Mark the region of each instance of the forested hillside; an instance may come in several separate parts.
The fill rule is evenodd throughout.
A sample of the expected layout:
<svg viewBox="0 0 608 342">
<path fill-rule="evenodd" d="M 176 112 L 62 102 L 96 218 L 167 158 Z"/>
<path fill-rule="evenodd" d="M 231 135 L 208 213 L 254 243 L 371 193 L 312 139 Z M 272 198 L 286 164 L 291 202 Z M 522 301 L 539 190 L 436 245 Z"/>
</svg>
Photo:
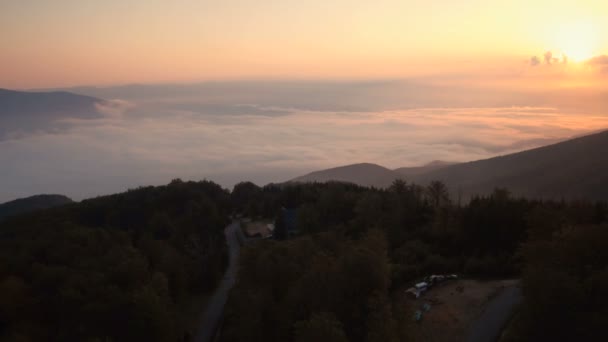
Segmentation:
<svg viewBox="0 0 608 342">
<path fill-rule="evenodd" d="M 460 193 L 468 198 L 477 194 L 490 194 L 495 187 L 507 187 L 512 193 L 531 198 L 608 200 L 608 153 L 604 153 L 608 148 L 608 131 L 597 133 L 526 151 L 488 159 L 453 165 L 407 179 L 422 185 L 434 180 L 440 180 L 449 185 L 453 193 Z"/>
<path fill-rule="evenodd" d="M 596 336 L 607 323 L 608 311 L 605 278 L 608 207 L 605 202 L 574 201 L 570 202 L 534 201 L 514 197 L 505 189 L 496 189 L 491 195 L 474 198 L 463 207 L 450 199 L 446 185 L 434 181 L 426 188 L 396 180 L 387 190 L 371 189 L 343 183 L 333 183 L 256 187 L 250 183 L 238 184 L 232 194 L 238 194 L 240 206 L 249 216 L 281 215 L 279 207 L 296 209 L 296 235 L 291 235 L 287 241 L 263 241 L 246 248 L 242 254 L 240 279 L 231 295 L 222 335 L 223 341 L 399 341 L 408 340 L 414 309 L 403 302 L 404 288 L 430 274 L 452 273 L 479 279 L 523 277 L 526 313 L 520 339 L 539 341 L 548 327 L 553 327 L 555 336 L 568 333 L 570 337 L 583 328 L 586 336 Z M 284 223 L 278 218 L 274 237 L 286 238 Z"/>
<path fill-rule="evenodd" d="M 490 195 L 495 188 L 505 188 L 515 195 L 533 199 L 572 200 L 584 199 L 608 201 L 608 152 L 608 131 L 604 131 L 529 150 L 486 159 L 455 164 L 440 162 L 434 162 L 421 167 L 402 168 L 391 170 L 375 164 L 355 164 L 318 171 L 293 179 L 294 182 L 322 182 L 333 181 L 348 182 L 364 186 L 387 187 L 396 179 L 402 179 L 408 182 L 424 185 L 436 180 L 444 182 L 448 187 L 452 196 L 456 199 L 467 201 L 477 195 Z"/>
<path fill-rule="evenodd" d="M 289 182 L 297 182 L 301 183 L 312 182 L 319 182 L 336 181 L 353 183 L 364 186 L 389 187 L 393 180 L 402 176 L 401 173 L 388 169 L 379 165 L 368 163 L 360 163 L 333 168 L 325 170 L 317 171 L 293 179 Z"/>
<path fill-rule="evenodd" d="M 608 341 L 608 262 L 608 225 L 604 215 L 603 224 L 596 224 L 601 220 L 575 225 L 570 225 L 562 220 L 563 215 L 555 212 L 549 216 L 542 214 L 542 218 L 530 233 L 530 239 L 523 247 L 524 266 L 523 279 L 525 301 L 504 342 L 528 341 Z"/>
<path fill-rule="evenodd" d="M 496 189 L 488 196 L 475 197 L 464 206 L 450 198 L 447 185 L 436 181 L 424 187 L 397 180 L 387 189 L 368 188 L 346 183 L 298 184 L 258 186 L 249 182 L 237 184 L 231 194 L 212 182 L 183 182 L 177 179 L 166 186 L 148 187 L 13 217 L 0 224 L 0 336 L 7 340 L 81 341 L 86 340 L 121 341 L 127 340 L 174 341 L 192 336 L 180 305 L 212 290 L 221 277 L 228 259 L 223 231 L 230 213 L 236 212 L 252 218 L 275 218 L 274 240 L 260 240 L 242 248 L 238 280 L 227 303 L 221 334 L 222 341 L 400 341 L 413 339 L 413 309 L 403 290 L 429 274 L 454 273 L 474 279 L 522 278 L 525 299 L 509 335 L 513 341 L 587 337 L 603 336 L 608 314 L 606 284 L 608 206 L 605 202 L 528 200 L 512 196 L 507 189 Z M 284 219 L 285 210 L 296 214 L 293 223 Z"/>
<path fill-rule="evenodd" d="M 176 341 L 185 335 L 184 318 L 180 316 L 179 305 L 193 295 L 210 291 L 221 277 L 227 261 L 227 254 L 223 231 L 229 212 L 229 193 L 212 182 L 183 182 L 177 179 L 166 186 L 141 188 L 116 195 L 101 197 L 62 207 L 33 213 L 12 218 L 0 224 L 0 337 L 13 341 Z"/>
<path fill-rule="evenodd" d="M 71 199 L 62 195 L 37 195 L 15 200 L 0 204 L 0 221 L 7 217 L 16 215 L 40 209 L 44 209 L 71 203 Z"/>
</svg>

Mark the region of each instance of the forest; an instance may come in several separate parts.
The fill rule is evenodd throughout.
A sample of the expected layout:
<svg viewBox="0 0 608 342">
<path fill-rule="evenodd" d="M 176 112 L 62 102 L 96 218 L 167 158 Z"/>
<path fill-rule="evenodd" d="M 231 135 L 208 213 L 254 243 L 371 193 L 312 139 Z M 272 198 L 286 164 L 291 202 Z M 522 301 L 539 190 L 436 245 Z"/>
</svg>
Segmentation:
<svg viewBox="0 0 608 342">
<path fill-rule="evenodd" d="M 17 341 L 176 341 L 182 338 L 187 328 L 179 306 L 194 295 L 211 292 L 221 277 L 227 262 L 227 250 L 222 228 L 228 223 L 229 205 L 229 193 L 213 182 L 185 182 L 175 180 L 166 186 L 141 188 L 114 195 L 101 197 L 8 219 L 0 225 L 0 340 Z"/>
<path fill-rule="evenodd" d="M 249 217 L 276 217 L 275 241 L 262 241 L 246 248 L 242 254 L 240 279 L 229 300 L 222 336 L 223 341 L 402 341 L 410 339 L 408 332 L 413 311 L 403 299 L 403 286 L 429 274 L 454 273 L 477 279 L 522 278 L 524 301 L 508 334 L 513 341 L 576 340 L 581 336 L 591 341 L 606 335 L 605 328 L 608 324 L 608 209 L 606 202 L 530 200 L 511 196 L 507 189 L 496 189 L 491 195 L 475 197 L 467 203 L 451 200 L 447 185 L 434 181 L 424 187 L 398 180 L 387 189 L 365 188 L 345 183 L 324 183 L 258 187 L 250 183 L 239 183 L 231 193 L 235 207 Z M 280 207 L 297 209 L 296 234 L 290 235 L 281 219 Z"/>
<path fill-rule="evenodd" d="M 238 183 L 231 192 L 214 183 L 175 180 L 166 186 L 145 187 L 12 217 L 0 224 L 0 339 L 11 341 L 178 341 L 190 336 L 181 306 L 195 296 L 209 294 L 215 288 L 227 264 L 227 249 L 223 229 L 233 216 L 275 220 L 274 239 L 259 240 L 242 247 L 238 281 L 230 294 L 220 335 L 222 341 L 411 341 L 412 312 L 402 288 L 430 274 L 451 273 L 474 279 L 522 278 L 524 298 L 505 341 L 573 340 L 607 338 L 604 327 L 608 325 L 608 206 L 605 202 L 531 200 L 512 196 L 507 189 L 497 189 L 490 195 L 476 197 L 465 203 L 450 197 L 447 185 L 436 181 L 424 187 L 398 180 L 387 189 L 369 188 L 347 183 L 272 184 L 262 187 L 249 182 Z M 295 211 L 295 227 L 288 227 L 283 211 Z"/>
</svg>

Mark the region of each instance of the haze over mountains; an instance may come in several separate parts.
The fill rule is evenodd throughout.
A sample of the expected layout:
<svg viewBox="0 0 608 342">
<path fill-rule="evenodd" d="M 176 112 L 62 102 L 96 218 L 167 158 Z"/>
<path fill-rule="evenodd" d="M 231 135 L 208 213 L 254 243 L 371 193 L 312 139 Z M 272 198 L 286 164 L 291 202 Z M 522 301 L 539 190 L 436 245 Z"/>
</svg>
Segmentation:
<svg viewBox="0 0 608 342">
<path fill-rule="evenodd" d="M 476 194 L 487 194 L 497 187 L 505 187 L 514 194 L 534 198 L 562 198 L 600 200 L 608 200 L 608 131 L 603 132 L 577 138 L 551 145 L 508 155 L 458 164 L 436 167 L 410 168 L 390 170 L 378 165 L 368 164 L 357 164 L 319 171 L 291 180 L 301 182 L 323 182 L 332 180 L 357 183 L 363 185 L 386 186 L 396 179 L 400 178 L 412 183 L 425 184 L 437 179 L 446 183 L 454 196 L 461 196 L 467 198 Z"/>
<path fill-rule="evenodd" d="M 74 88 L 69 91 L 24 92 L 3 90 L 0 97 L 0 154 L 2 158 L 0 202 L 42 193 L 62 193 L 76 200 L 112 193 L 139 186 L 165 184 L 175 178 L 195 180 L 210 179 L 229 189 L 242 180 L 249 180 L 260 185 L 285 181 L 312 171 L 362 160 L 386 167 L 362 165 L 345 180 L 367 185 L 387 186 L 394 177 L 394 172 L 412 179 L 420 177 L 439 165 L 399 168 L 404 165 L 424 165 L 433 160 L 462 161 L 480 160 L 545 145 L 608 126 L 608 118 L 591 112 L 562 110 L 558 103 L 542 100 L 536 95 L 497 98 L 477 89 L 466 89 L 472 96 L 455 85 L 439 85 L 420 80 L 400 81 L 258 81 L 210 82 L 195 84 L 123 86 L 102 88 Z M 457 101 L 465 97 L 469 102 Z"/>
<path fill-rule="evenodd" d="M 97 105 L 105 103 L 97 98 L 62 91 L 46 92 L 26 92 L 0 89 L 0 141 L 11 137 L 38 131 L 51 132 L 60 130 L 64 127 L 60 121 L 68 118 L 75 119 L 92 119 L 101 117 Z"/>
<path fill-rule="evenodd" d="M 436 160 L 422 166 L 414 167 L 403 167 L 393 170 L 398 173 L 402 177 L 410 177 L 420 175 L 426 173 L 444 168 L 451 165 L 457 164 L 458 163 Z"/>
<path fill-rule="evenodd" d="M 439 161 L 435 161 L 419 167 L 404 167 L 393 170 L 387 168 L 376 164 L 368 163 L 360 163 L 313 172 L 293 179 L 289 182 L 318 182 L 337 181 L 354 183 L 365 186 L 384 187 L 388 187 L 395 179 L 411 177 L 449 166 L 454 163 Z"/>
</svg>

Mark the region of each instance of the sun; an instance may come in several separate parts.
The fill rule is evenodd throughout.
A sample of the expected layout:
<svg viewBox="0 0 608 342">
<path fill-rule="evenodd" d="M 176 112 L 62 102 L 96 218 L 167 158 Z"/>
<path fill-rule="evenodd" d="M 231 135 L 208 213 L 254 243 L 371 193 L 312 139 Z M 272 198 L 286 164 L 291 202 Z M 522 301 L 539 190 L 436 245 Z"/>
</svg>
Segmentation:
<svg viewBox="0 0 608 342">
<path fill-rule="evenodd" d="M 597 31 L 592 22 L 588 21 L 579 21 L 560 25 L 553 31 L 556 48 L 571 61 L 580 62 L 590 59 L 596 51 L 598 42 L 598 36 Z"/>
</svg>

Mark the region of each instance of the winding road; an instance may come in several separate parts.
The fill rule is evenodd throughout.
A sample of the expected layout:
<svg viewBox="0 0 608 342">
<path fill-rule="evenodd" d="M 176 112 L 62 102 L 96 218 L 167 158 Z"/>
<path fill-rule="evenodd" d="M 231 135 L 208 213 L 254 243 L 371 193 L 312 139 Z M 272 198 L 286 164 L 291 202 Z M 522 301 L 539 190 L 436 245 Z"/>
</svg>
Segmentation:
<svg viewBox="0 0 608 342">
<path fill-rule="evenodd" d="M 208 301 L 207 306 L 199 324 L 197 333 L 193 341 L 198 342 L 211 342 L 221 322 L 225 306 L 230 291 L 236 281 L 238 270 L 238 265 L 241 243 L 246 241 L 238 221 L 233 221 L 224 231 L 229 251 L 229 265 L 218 287 Z M 508 321 L 511 317 L 517 305 L 521 302 L 522 296 L 520 285 L 513 285 L 506 288 L 490 302 L 480 317 L 472 325 L 467 342 L 493 342 L 497 340 Z"/>
<path fill-rule="evenodd" d="M 193 341 L 198 342 L 210 342 L 219 326 L 221 321 L 225 305 L 227 301 L 230 290 L 235 283 L 238 271 L 238 261 L 240 250 L 240 244 L 239 239 L 243 239 L 243 234 L 240 228 L 240 222 L 234 221 L 226 227 L 224 231 L 229 251 L 229 265 L 219 285 L 209 300 L 206 308 L 199 325 L 197 333 Z"/>
<path fill-rule="evenodd" d="M 506 287 L 498 296 L 491 300 L 482 314 L 473 324 L 470 334 L 467 340 L 469 342 L 493 342 L 497 340 L 511 317 L 516 307 L 522 301 L 522 295 L 520 285 Z"/>
</svg>

